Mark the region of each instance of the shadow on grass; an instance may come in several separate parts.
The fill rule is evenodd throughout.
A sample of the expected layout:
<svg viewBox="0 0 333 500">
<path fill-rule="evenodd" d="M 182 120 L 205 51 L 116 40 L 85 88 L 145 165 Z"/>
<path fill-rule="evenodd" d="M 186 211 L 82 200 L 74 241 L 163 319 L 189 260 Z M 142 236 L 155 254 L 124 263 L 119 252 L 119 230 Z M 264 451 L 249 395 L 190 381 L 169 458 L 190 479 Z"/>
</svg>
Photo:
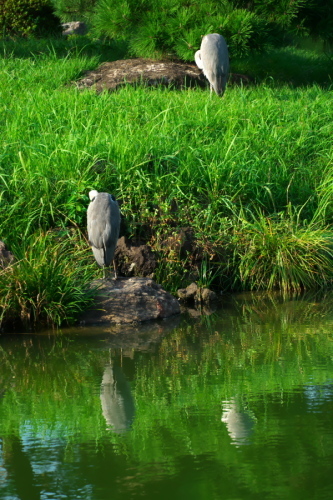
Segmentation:
<svg viewBox="0 0 333 500">
<path fill-rule="evenodd" d="M 317 53 L 313 51 L 302 50 L 290 47 L 275 49 L 263 54 L 253 55 L 239 60 L 231 61 L 231 71 L 246 74 L 252 77 L 257 84 L 271 82 L 275 85 L 288 85 L 295 87 L 313 85 L 317 85 L 323 88 L 328 88 L 332 87 L 333 81 L 333 53 Z"/>
<path fill-rule="evenodd" d="M 0 40 L 0 58 L 33 58 L 54 57 L 59 59 L 69 57 L 98 57 L 100 63 L 108 61 L 113 61 L 126 58 L 127 46 L 126 42 L 109 41 L 93 40 L 86 36 L 72 35 L 67 38 L 63 37 L 43 39 L 30 39 Z"/>
</svg>

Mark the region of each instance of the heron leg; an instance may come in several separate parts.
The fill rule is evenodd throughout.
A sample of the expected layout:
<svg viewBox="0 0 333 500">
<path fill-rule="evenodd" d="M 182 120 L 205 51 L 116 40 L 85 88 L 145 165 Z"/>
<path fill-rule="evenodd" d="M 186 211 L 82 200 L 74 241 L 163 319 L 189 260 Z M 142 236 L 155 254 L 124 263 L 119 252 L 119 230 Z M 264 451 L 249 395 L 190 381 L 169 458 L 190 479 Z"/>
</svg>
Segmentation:
<svg viewBox="0 0 333 500">
<path fill-rule="evenodd" d="M 115 259 L 113 259 L 114 275 L 114 280 L 117 280 L 118 276 L 117 272 L 117 268 L 116 264 Z"/>
</svg>

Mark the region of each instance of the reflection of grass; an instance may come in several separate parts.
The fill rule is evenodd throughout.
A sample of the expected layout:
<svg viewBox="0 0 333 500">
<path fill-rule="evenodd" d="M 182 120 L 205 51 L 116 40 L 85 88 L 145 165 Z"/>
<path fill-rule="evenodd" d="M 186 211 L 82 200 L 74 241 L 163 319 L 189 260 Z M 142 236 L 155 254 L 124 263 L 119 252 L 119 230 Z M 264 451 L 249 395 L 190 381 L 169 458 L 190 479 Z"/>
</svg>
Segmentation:
<svg viewBox="0 0 333 500">
<path fill-rule="evenodd" d="M 261 445 L 271 436 L 279 436 L 282 441 L 292 439 L 296 451 L 288 450 L 291 455 L 302 453 L 310 444 L 312 452 L 318 457 L 324 448 L 316 429 L 306 435 L 293 432 L 300 414 L 289 413 L 292 398 L 302 385 L 323 383 L 333 378 L 332 323 L 330 316 L 332 299 L 328 294 L 319 305 L 313 298 L 300 300 L 275 294 L 269 296 L 256 293 L 225 300 L 225 309 L 219 317 L 214 316 L 208 326 L 196 321 L 192 325 L 185 323 L 164 338 L 159 348 L 152 354 L 136 351 L 129 360 L 116 351 L 111 354 L 113 363 L 120 365 L 130 383 L 136 411 L 132 429 L 124 434 L 114 434 L 106 430 L 106 423 L 103 419 L 99 394 L 105 364 L 109 363 L 110 351 L 96 349 L 91 337 L 84 347 L 64 337 L 56 337 L 53 341 L 39 338 L 2 342 L 0 353 L 0 379 L 6 389 L 1 402 L 0 435 L 18 434 L 25 422 L 31 422 L 31 434 L 65 440 L 68 450 L 78 442 L 94 442 L 96 451 L 115 444 L 115 453 L 126 458 L 127 464 L 144 467 L 148 464 L 163 467 L 163 474 L 174 476 L 179 469 L 179 461 L 184 455 L 196 458 L 208 454 L 215 467 L 227 466 L 228 474 L 233 474 L 238 451 L 229 445 L 230 441 L 226 428 L 221 422 L 222 402 L 234 398 L 245 405 L 257 420 L 254 441 L 263 456 L 279 467 L 281 456 L 268 457 L 272 448 Z M 282 429 L 277 416 L 277 407 L 288 423 Z M 307 425 L 315 424 L 313 413 L 303 415 Z M 258 467 L 251 461 L 247 484 L 252 485 L 253 467 Z M 149 477 L 141 477 L 141 482 L 150 481 Z"/>
<path fill-rule="evenodd" d="M 3 341 L 0 348 L 0 378 L 4 390 L 2 411 L 6 418 L 1 418 L 1 434 L 9 435 L 19 429 L 25 422 L 29 421 L 33 432 L 57 439 L 63 436 L 70 440 L 76 440 L 78 435 L 90 439 L 90 429 L 95 429 L 97 438 L 102 432 L 105 426 L 99 405 L 99 387 L 102 377 L 104 366 L 108 361 L 109 355 L 108 351 L 92 351 L 88 346 L 83 347 L 76 344 L 73 339 L 61 334 L 47 337 L 17 337 L 12 339 L 7 343 Z M 12 413 L 15 405 L 16 411 Z"/>
<path fill-rule="evenodd" d="M 172 395 L 179 391 L 188 390 L 188 377 L 193 377 L 198 385 L 203 387 L 211 377 L 220 381 L 220 387 L 226 399 L 234 393 L 243 393 L 242 384 L 247 385 L 250 392 L 260 391 L 263 384 L 267 390 L 274 391 L 276 386 L 281 383 L 291 390 L 294 384 L 299 385 L 314 375 L 316 360 L 320 362 L 325 359 L 328 372 L 315 375 L 314 383 L 329 379 L 332 368 L 331 364 L 332 348 L 332 321 L 330 315 L 333 298 L 329 295 L 321 301 L 315 296 L 310 298 L 284 297 L 279 295 L 268 297 L 261 294 L 252 294 L 247 300 L 231 299 L 234 305 L 228 306 L 221 312 L 220 317 L 214 316 L 209 324 L 209 335 L 203 335 L 205 329 L 203 323 L 195 323 L 193 327 L 183 327 L 164 339 L 160 350 L 158 363 L 153 367 L 157 374 L 163 372 L 167 386 L 172 387 Z M 163 392 L 167 389 L 155 385 L 154 390 Z M 141 386 L 149 385 L 148 379 Z"/>
</svg>

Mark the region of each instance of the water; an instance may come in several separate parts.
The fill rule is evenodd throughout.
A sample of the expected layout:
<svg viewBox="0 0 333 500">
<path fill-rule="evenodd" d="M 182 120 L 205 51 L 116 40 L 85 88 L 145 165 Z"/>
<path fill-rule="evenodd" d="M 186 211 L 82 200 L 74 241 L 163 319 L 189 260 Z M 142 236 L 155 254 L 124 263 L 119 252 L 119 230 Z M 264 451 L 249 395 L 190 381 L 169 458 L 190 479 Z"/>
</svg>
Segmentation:
<svg viewBox="0 0 333 500">
<path fill-rule="evenodd" d="M 0 498 L 4 500 L 72 500 L 137 499 L 280 499 L 331 499 L 333 488 L 333 293 L 319 298 L 315 296 L 284 299 L 277 295 L 244 294 L 225 298 L 221 309 L 210 316 L 175 318 L 169 321 L 125 328 L 64 330 L 60 333 L 48 332 L 37 335 L 0 335 Z"/>
</svg>

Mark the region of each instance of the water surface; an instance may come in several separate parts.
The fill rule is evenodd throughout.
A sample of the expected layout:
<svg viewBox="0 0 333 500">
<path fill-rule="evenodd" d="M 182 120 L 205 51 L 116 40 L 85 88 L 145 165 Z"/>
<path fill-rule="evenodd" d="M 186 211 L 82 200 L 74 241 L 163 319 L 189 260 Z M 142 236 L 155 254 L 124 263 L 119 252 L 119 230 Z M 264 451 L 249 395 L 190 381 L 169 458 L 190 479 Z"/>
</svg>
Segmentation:
<svg viewBox="0 0 333 500">
<path fill-rule="evenodd" d="M 212 315 L 193 318 L 186 316 L 130 328 L 66 330 L 35 335 L 0 335 L 0 498 L 6 500 L 45 499 L 94 500 L 135 498 L 160 499 L 331 499 L 333 489 L 333 292 L 324 296 L 308 296 L 284 299 L 277 295 L 248 294 L 225 297 L 219 310 Z"/>
</svg>

